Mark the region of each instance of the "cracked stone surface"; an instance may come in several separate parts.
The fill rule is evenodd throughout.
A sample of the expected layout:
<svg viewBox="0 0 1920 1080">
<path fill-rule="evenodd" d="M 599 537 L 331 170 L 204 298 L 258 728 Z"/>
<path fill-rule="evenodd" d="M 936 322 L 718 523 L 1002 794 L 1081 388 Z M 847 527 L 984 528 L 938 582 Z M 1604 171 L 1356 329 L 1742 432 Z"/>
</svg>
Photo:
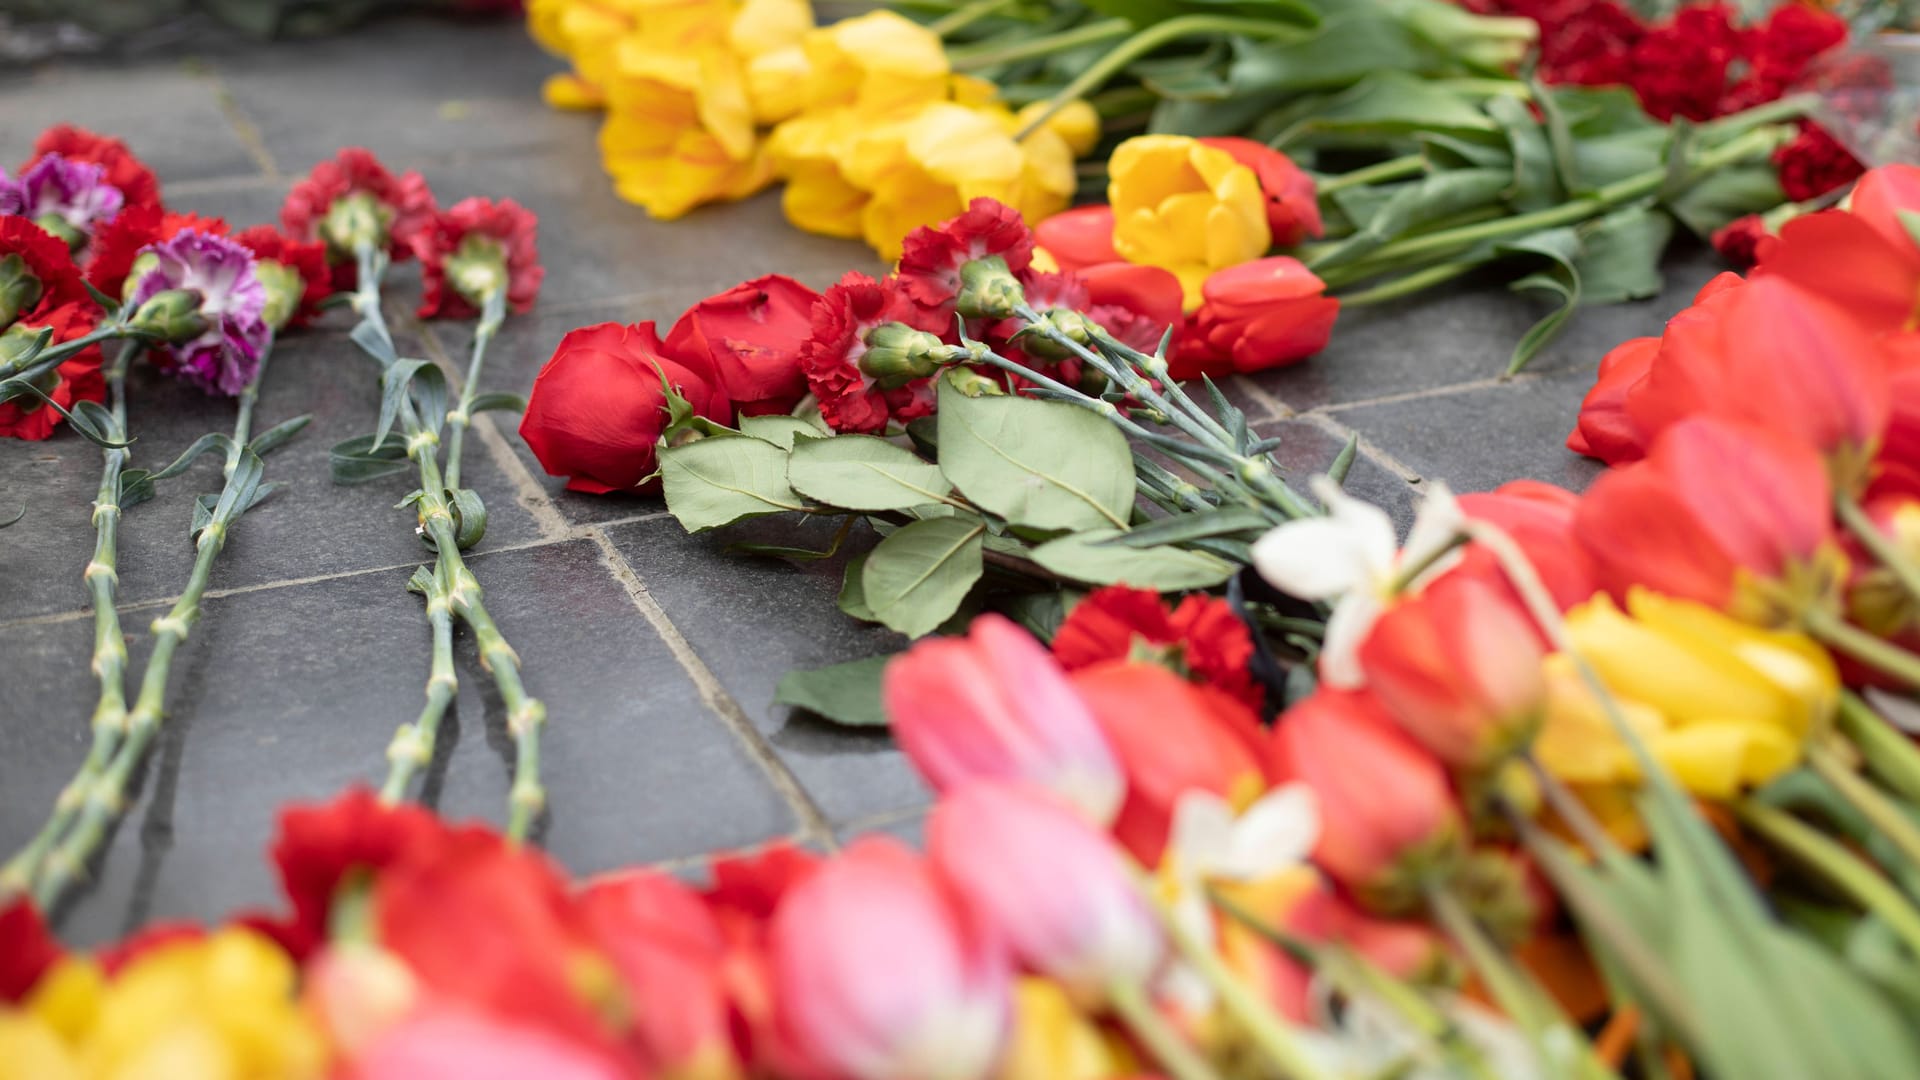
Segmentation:
<svg viewBox="0 0 1920 1080">
<path fill-rule="evenodd" d="M 529 689 L 549 704 L 544 771 L 551 802 L 535 838 L 577 873 L 647 862 L 690 873 L 713 853 L 789 838 L 823 850 L 870 831 L 916 838 L 929 794 L 882 733 L 839 731 L 771 704 L 782 672 L 894 650 L 901 639 L 836 612 L 840 562 L 794 564 L 728 554 L 728 542 L 772 538 L 765 521 L 729 534 L 688 537 L 653 498 L 574 495 L 540 471 L 504 414 L 485 414 L 466 461 L 491 518 L 474 563 L 498 622 L 526 660 Z M 514 198 L 538 212 L 548 280 L 538 311 L 510 321 L 492 350 L 484 389 L 523 391 L 566 330 L 606 320 L 671 322 L 686 305 L 744 278 L 781 271 L 821 288 L 849 269 L 878 270 L 864 246 L 797 233 L 783 223 L 774 192 L 663 224 L 614 198 L 596 160 L 593 118 L 545 110 L 538 85 L 556 67 L 514 26 L 389 19 L 335 40 L 209 47 L 194 57 L 65 63 L 0 79 L 0 163 L 18 162 L 41 127 L 66 120 L 122 136 L 159 171 L 169 204 L 245 225 L 273 219 L 290 180 L 343 144 L 368 145 L 394 168 L 422 170 L 444 203 L 475 194 Z M 275 901 L 265 855 L 275 807 L 383 777 L 387 739 L 417 712 L 430 648 L 419 601 L 401 586 L 424 555 L 406 514 L 391 509 L 408 484 L 331 485 L 326 448 L 372 427 L 379 394 L 337 316 L 281 344 L 262 399 L 262 425 L 310 412 L 313 425 L 267 464 L 289 487 L 242 520 L 216 569 L 203 622 L 177 658 L 168 721 L 92 880 L 59 915 L 63 932 L 79 943 L 99 942 L 154 919 L 210 919 Z M 1582 487 L 1596 470 L 1560 446 L 1601 354 L 1620 339 L 1654 332 L 1716 269 L 1697 249 L 1675 256 L 1667 292 L 1656 300 L 1586 313 L 1524 376 L 1500 379 L 1511 344 L 1541 310 L 1488 284 L 1346 317 L 1324 356 L 1227 386 L 1262 433 L 1286 438 L 1277 458 L 1297 481 L 1325 468 L 1353 436 L 1362 447 L 1348 484 L 1406 525 L 1425 484 L 1480 491 L 1521 475 Z M 0 513 L 26 503 L 29 517 L 0 536 L 0 648 L 10 676 L 0 702 L 0 850 L 29 838 L 87 747 L 92 626 L 80 575 L 92 547 L 87 508 L 97 481 L 98 451 L 66 433 L 46 443 L 0 442 Z M 465 635 L 455 641 L 460 689 L 423 796 L 450 816 L 503 822 L 513 753 L 500 704 Z M 151 645 L 147 626 L 183 587 L 190 561 L 188 493 L 218 486 L 213 463 L 126 516 L 121 553 L 123 614 L 136 673 Z M 137 463 L 165 462 L 203 432 L 228 427 L 231 407 L 141 370 L 130 383 Z M 466 325 L 420 325 L 405 314 L 416 287 L 400 273 L 389 305 L 405 350 L 449 362 L 467 349 Z"/>
</svg>

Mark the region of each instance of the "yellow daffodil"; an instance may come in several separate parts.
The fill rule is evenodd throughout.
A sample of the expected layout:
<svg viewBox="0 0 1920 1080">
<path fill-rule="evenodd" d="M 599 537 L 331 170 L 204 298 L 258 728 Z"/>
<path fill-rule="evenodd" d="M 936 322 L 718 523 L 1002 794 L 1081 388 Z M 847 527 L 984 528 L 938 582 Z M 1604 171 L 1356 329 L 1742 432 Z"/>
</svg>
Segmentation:
<svg viewBox="0 0 1920 1080">
<path fill-rule="evenodd" d="M 1757 629 L 1701 605 L 1635 589 L 1624 613 L 1604 594 L 1568 612 L 1567 627 L 1576 651 L 1595 669 L 1650 752 L 1687 790 L 1706 798 L 1725 799 L 1787 771 L 1798 762 L 1804 738 L 1829 720 L 1837 704 L 1840 683 L 1833 661 L 1814 641 L 1798 633 Z M 1631 754 L 1565 656 L 1548 660 L 1549 714 L 1534 750 L 1544 766 L 1562 779 L 1587 791 L 1637 784 L 1641 775 Z"/>
<path fill-rule="evenodd" d="M 325 1045 L 294 1003 L 296 971 L 288 957 L 264 937 L 249 930 L 228 928 L 203 939 L 162 944 L 137 957 L 109 981 L 92 959 L 69 957 L 49 972 L 18 1010 L 0 1007 L 0 1078 L 7 1080 L 114 1080 L 130 1077 L 190 1080 L 292 1080 L 325 1075 Z"/>
<path fill-rule="evenodd" d="M 1272 242 L 1265 201 L 1256 174 L 1224 151 L 1185 136 L 1150 135 L 1131 138 L 1118 146 L 1109 161 L 1109 201 L 1115 214 L 1114 247 L 1129 262 L 1161 266 L 1181 280 L 1189 311 L 1200 305 L 1201 287 L 1209 273 L 1265 256 Z"/>
<path fill-rule="evenodd" d="M 1061 985 L 1038 977 L 1023 977 L 1015 984 L 1013 1034 L 997 1075 L 1002 1080 L 1097 1080 L 1134 1073 L 1136 1066 L 1123 1043 L 1106 1035 L 1078 1011 Z"/>
</svg>

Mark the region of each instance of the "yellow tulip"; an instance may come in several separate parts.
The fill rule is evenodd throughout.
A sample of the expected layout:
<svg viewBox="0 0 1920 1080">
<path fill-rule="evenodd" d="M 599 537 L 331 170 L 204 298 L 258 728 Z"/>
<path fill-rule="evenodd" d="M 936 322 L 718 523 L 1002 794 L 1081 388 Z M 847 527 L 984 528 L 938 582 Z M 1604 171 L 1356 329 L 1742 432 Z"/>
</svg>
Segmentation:
<svg viewBox="0 0 1920 1080">
<path fill-rule="evenodd" d="M 1114 243 L 1117 253 L 1130 262 L 1163 267 L 1176 275 L 1185 291 L 1188 311 L 1199 306 L 1203 281 L 1214 271 L 1263 257 L 1272 244 L 1264 197 L 1256 175 L 1225 152 L 1186 136 L 1148 135 L 1129 139 L 1116 148 L 1109 162 L 1109 201 L 1115 214 Z"/>
<path fill-rule="evenodd" d="M 1084 156 L 1093 150 L 1101 133 L 1101 123 L 1098 113 L 1086 102 L 1075 99 L 1056 111 L 1043 122 L 1042 126 L 1053 131 L 1063 139 L 1075 158 Z M 1016 116 L 1019 125 L 1023 127 L 1048 107 L 1050 102 L 1040 101 L 1026 106 Z"/>
<path fill-rule="evenodd" d="M 996 1075 L 1001 1080 L 1101 1080 L 1134 1072 L 1134 1063 L 1123 1044 L 1108 1037 L 1076 1009 L 1066 992 L 1058 984 L 1036 977 L 1022 977 L 1015 983 L 1012 1039 Z"/>
<path fill-rule="evenodd" d="M 92 959 L 67 957 L 48 973 L 19 1010 L 0 1008 L 0 1078 L 46 1080 L 117 1080 L 123 1076 L 204 1080 L 297 1080 L 324 1075 L 326 1054 L 323 1041 L 303 1017 L 293 999 L 297 972 L 288 957 L 262 935 L 246 929 L 226 929 L 200 940 L 165 943 L 141 955 L 108 981 Z"/>
<path fill-rule="evenodd" d="M 1839 678 L 1833 661 L 1819 645 L 1799 633 L 1758 629 L 1706 607 L 1638 589 L 1629 594 L 1626 613 L 1603 594 L 1567 613 L 1567 628 L 1575 649 L 1598 673 L 1651 753 L 1689 792 L 1722 800 L 1779 775 L 1797 764 L 1806 735 L 1827 723 L 1838 704 Z M 1565 656 L 1549 659 L 1549 715 L 1534 750 L 1547 769 L 1571 783 L 1592 786 L 1637 784 L 1641 776 L 1633 757 Z"/>
<path fill-rule="evenodd" d="M 811 30 L 801 40 L 809 64 L 807 108 L 815 110 L 849 106 L 870 117 L 883 117 L 907 106 L 944 99 L 948 93 L 949 64 L 939 38 L 925 27 L 890 11 L 879 10 Z"/>
</svg>

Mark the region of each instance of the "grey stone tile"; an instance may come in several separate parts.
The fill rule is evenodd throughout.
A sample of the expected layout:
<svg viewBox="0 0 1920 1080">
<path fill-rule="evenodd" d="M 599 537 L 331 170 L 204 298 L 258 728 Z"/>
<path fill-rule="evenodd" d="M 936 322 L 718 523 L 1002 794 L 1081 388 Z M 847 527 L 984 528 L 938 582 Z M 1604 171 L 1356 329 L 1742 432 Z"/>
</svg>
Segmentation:
<svg viewBox="0 0 1920 1080">
<path fill-rule="evenodd" d="M 1394 303 L 1343 312 L 1327 350 L 1304 363 L 1250 376 L 1263 388 L 1297 411 L 1497 378 L 1505 371 L 1514 343 L 1549 309 L 1541 300 L 1509 295 L 1501 286 L 1487 283 L 1456 290 L 1441 290 Z M 1726 266 L 1709 250 L 1688 247 L 1669 260 L 1667 289 L 1656 299 L 1619 305 L 1582 308 L 1562 334 L 1529 365 L 1528 372 L 1550 374 L 1581 369 L 1591 371 L 1608 349 L 1631 337 L 1659 333 L 1666 319 L 1688 305 L 1698 288 Z"/>
<path fill-rule="evenodd" d="M 178 59 L 113 65 L 77 64 L 50 66 L 25 79 L 0 82 L 0 162 L 10 169 L 26 157 L 36 136 L 47 127 L 64 121 L 123 139 L 161 177 L 163 196 L 168 182 L 260 173 L 260 167 L 241 141 L 220 104 L 217 84 Z"/>
<path fill-rule="evenodd" d="M 405 570 L 217 598 L 176 661 L 172 716 L 147 766 L 139 796 L 115 836 L 97 881 L 73 905 L 61 928 L 78 943 L 100 942 L 153 919 L 207 918 L 276 902 L 271 866 L 263 857 L 277 809 L 289 801 L 324 799 L 353 783 L 377 784 L 385 774 L 384 749 L 395 727 L 417 711 L 430 649 L 418 598 L 404 592 Z M 576 873 L 690 857 L 713 849 L 748 845 L 793 831 L 795 822 L 756 764 L 701 702 L 697 690 L 603 565 L 595 544 L 580 541 L 476 559 L 491 610 L 525 662 L 529 689 L 547 702 L 551 719 L 542 747 L 550 810 L 535 837 Z M 30 835 L 83 751 L 91 684 L 83 662 L 91 624 L 78 620 L 0 629 L 0 650 L 29 666 L 30 678 L 9 688 L 8 752 L 0 755 L 0 847 L 11 851 Z M 460 691 L 422 791 L 449 818 L 503 821 L 513 753 L 499 704 L 465 634 L 455 638 Z M 130 620 L 138 655 L 145 653 L 145 627 Z"/>
<path fill-rule="evenodd" d="M 291 336 L 275 348 L 257 415 L 256 432 L 303 412 L 315 417 L 306 429 L 266 459 L 266 479 L 288 485 L 241 519 L 215 569 L 214 588 L 229 588 L 424 561 L 428 554 L 413 533 L 413 518 L 393 506 L 415 483 L 404 476 L 348 487 L 332 484 L 328 455 L 334 443 L 372 431 L 378 415 L 378 384 L 371 365 L 345 337 L 332 334 L 308 338 Z M 28 504 L 29 518 L 8 530 L 10 557 L 0 564 L 0 620 L 82 607 L 86 600 L 79 575 L 91 552 L 90 502 L 98 486 L 99 451 L 68 431 L 45 443 L 10 443 L 0 455 L 0 504 Z M 159 497 L 126 512 L 120 546 L 121 601 L 131 603 L 175 595 L 184 584 L 193 558 L 187 538 L 194 493 L 219 490 L 219 466 L 208 456 L 187 474 L 164 484 Z M 136 466 L 157 470 L 207 431 L 230 431 L 234 405 L 143 369 L 130 379 L 129 400 Z M 479 552 L 541 539 L 541 528 L 479 439 L 468 439 L 462 482 L 480 492 L 490 514 Z"/>
<path fill-rule="evenodd" d="M 899 635 L 840 614 L 835 607 L 844 565 L 842 558 L 803 563 L 731 554 L 722 550 L 731 541 L 796 544 L 825 540 L 825 531 L 814 527 L 799 533 L 786 518 L 766 519 L 714 534 L 687 536 L 675 520 L 665 518 L 609 528 L 608 534 L 670 619 L 832 822 L 846 822 L 901 810 L 927 801 L 926 789 L 885 732 L 847 731 L 771 703 L 778 679 L 791 669 L 816 667 L 898 650 L 906 643 Z"/>
<path fill-rule="evenodd" d="M 476 24 L 410 18 L 385 20 L 360 32 L 327 38 L 280 42 L 214 56 L 209 61 L 230 89 L 236 107 L 253 123 L 280 171 L 296 176 L 344 145 L 365 145 L 397 167 L 415 167 L 421 159 L 456 157 L 576 141 L 587 121 L 554 115 L 539 99 L 542 80 L 563 65 L 534 47 L 523 26 L 513 21 Z"/>
<path fill-rule="evenodd" d="M 1340 436 L 1309 420 L 1293 419 L 1256 425 L 1256 430 L 1262 438 L 1279 437 L 1285 440 L 1273 454 L 1282 467 L 1284 477 L 1295 489 L 1305 493 L 1312 477 L 1324 474 L 1345 447 L 1345 442 Z M 1402 536 L 1411 525 L 1416 502 L 1415 488 L 1389 469 L 1374 460 L 1362 450 L 1358 453 L 1344 484 L 1345 492 L 1387 510 Z"/>
<path fill-rule="evenodd" d="M 1426 480 L 1443 479 L 1457 492 L 1488 491 L 1512 479 L 1531 478 L 1581 490 L 1601 471 L 1602 465 L 1566 450 L 1563 443 L 1593 378 L 1587 370 L 1572 370 L 1541 376 L 1524 375 L 1512 381 L 1405 400 L 1335 409 L 1331 415 Z"/>
</svg>

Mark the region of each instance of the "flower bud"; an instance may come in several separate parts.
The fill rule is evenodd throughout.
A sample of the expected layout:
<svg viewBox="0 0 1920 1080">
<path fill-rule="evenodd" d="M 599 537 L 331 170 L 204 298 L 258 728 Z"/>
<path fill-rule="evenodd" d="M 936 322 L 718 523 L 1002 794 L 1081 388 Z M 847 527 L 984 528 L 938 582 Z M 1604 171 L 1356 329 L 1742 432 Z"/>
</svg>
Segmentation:
<svg viewBox="0 0 1920 1080">
<path fill-rule="evenodd" d="M 35 219 L 35 224 L 67 245 L 68 249 L 73 252 L 78 252 L 87 244 L 88 236 L 86 232 L 70 223 L 59 214 L 45 214 Z"/>
<path fill-rule="evenodd" d="M 1004 396 L 1006 392 L 1000 383 L 988 376 L 970 369 L 956 368 L 948 377 L 949 381 L 956 390 L 965 396 L 972 398 L 988 396 Z"/>
<path fill-rule="evenodd" d="M 9 326 L 40 301 L 43 291 L 42 282 L 31 272 L 21 254 L 13 253 L 0 259 L 0 326 Z"/>
<path fill-rule="evenodd" d="M 353 191 L 331 202 L 319 226 L 320 237 L 338 254 L 353 254 L 362 245 L 378 248 L 387 246 L 389 223 L 393 213 L 369 191 Z"/>
<path fill-rule="evenodd" d="M 1024 290 L 1009 268 L 1004 256 L 994 255 L 968 261 L 959 268 L 960 287 L 955 299 L 955 310 L 963 317 L 999 320 L 1012 317 L 1017 307 L 1025 302 Z"/>
<path fill-rule="evenodd" d="M 1028 785 L 983 780 L 946 797 L 934 810 L 927 825 L 928 854 L 936 870 L 1010 947 L 1021 964 L 1058 982 L 1080 1003 L 1093 1008 L 1115 984 L 1139 986 L 1159 968 L 1164 949 L 1160 927 L 1111 840 L 1051 794 Z"/>
<path fill-rule="evenodd" d="M 134 327 L 152 334 L 167 343 L 178 343 L 192 340 L 206 331 L 209 323 L 201 311 L 202 295 L 195 289 L 169 289 L 155 294 L 137 309 L 131 321 Z"/>
<path fill-rule="evenodd" d="M 285 327 L 299 307 L 305 291 L 305 281 L 297 270 L 276 260 L 260 259 L 255 263 L 255 272 L 266 293 L 266 302 L 262 312 L 263 321 L 277 330 Z"/>
<path fill-rule="evenodd" d="M 1070 309 L 1055 308 L 1041 313 L 1040 320 L 1021 330 L 1015 337 L 1022 351 L 1032 359 L 1053 362 L 1071 359 L 1077 354 L 1065 342 L 1091 347 L 1098 328 L 1083 315 Z"/>
<path fill-rule="evenodd" d="M 1320 803 L 1322 829 L 1313 860 L 1373 910 L 1392 915 L 1416 908 L 1431 877 L 1450 869 L 1461 855 L 1462 816 L 1442 763 L 1400 731 L 1367 694 L 1323 689 L 1287 711 L 1277 723 L 1272 749 L 1274 772 L 1309 786 Z"/>
<path fill-rule="evenodd" d="M 915 380 L 931 376 L 949 352 L 948 347 L 935 335 L 895 321 L 874 326 L 864 337 L 867 348 L 858 361 L 860 371 L 883 389 L 896 389 Z"/>
<path fill-rule="evenodd" d="M 40 338 L 44 328 L 31 326 L 17 322 L 0 332 L 0 376 L 16 370 L 24 365 Z"/>
</svg>

